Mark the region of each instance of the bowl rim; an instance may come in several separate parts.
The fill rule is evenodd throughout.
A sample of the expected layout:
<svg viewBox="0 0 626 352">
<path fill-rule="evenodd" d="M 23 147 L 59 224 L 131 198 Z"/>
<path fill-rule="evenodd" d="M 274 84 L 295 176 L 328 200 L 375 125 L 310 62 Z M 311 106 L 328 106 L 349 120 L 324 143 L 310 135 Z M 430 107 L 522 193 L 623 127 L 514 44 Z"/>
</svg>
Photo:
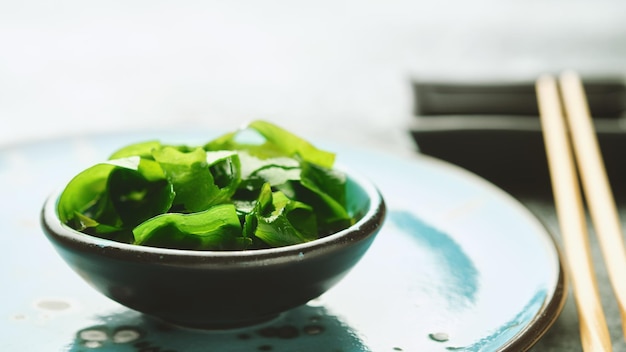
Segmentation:
<svg viewBox="0 0 626 352">
<path fill-rule="evenodd" d="M 378 228 L 382 226 L 386 215 L 386 205 L 382 194 L 372 181 L 362 174 L 336 162 L 333 168 L 342 171 L 350 179 L 363 190 L 365 195 L 369 198 L 369 205 L 359 220 L 354 224 L 337 232 L 312 241 L 299 244 L 264 249 L 236 250 L 231 251 L 176 249 L 135 245 L 102 238 L 80 232 L 61 222 L 57 213 L 57 204 L 64 187 L 60 187 L 49 195 L 44 202 L 41 212 L 41 225 L 45 233 L 52 242 L 59 242 L 62 247 L 68 246 L 80 250 L 96 251 L 103 254 L 108 254 L 119 259 L 131 259 L 135 261 L 151 262 L 156 258 L 160 262 L 165 263 L 169 261 L 188 260 L 214 262 L 245 265 L 253 264 L 258 265 L 260 260 L 265 259 L 282 262 L 292 261 L 294 256 L 299 259 L 303 258 L 305 254 L 310 254 L 327 252 L 331 248 L 340 247 L 346 244 L 355 243 L 372 236 L 378 232 Z"/>
</svg>

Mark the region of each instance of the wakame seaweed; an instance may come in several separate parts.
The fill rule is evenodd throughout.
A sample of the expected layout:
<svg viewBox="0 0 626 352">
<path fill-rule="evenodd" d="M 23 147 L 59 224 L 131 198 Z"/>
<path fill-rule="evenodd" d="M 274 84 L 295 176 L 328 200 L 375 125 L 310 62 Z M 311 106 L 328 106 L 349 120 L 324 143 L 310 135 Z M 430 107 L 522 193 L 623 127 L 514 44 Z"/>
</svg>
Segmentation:
<svg viewBox="0 0 626 352">
<path fill-rule="evenodd" d="M 157 141 L 145 141 L 126 146 L 114 152 L 108 160 L 88 168 L 77 175 L 70 181 L 60 196 L 57 209 L 62 222 L 79 231 L 99 237 L 141 245 L 167 248 L 205 250 L 234 250 L 257 249 L 291 245 L 311 241 L 351 225 L 355 221 L 346 209 L 345 192 L 345 174 L 333 168 L 336 154 L 317 148 L 305 140 L 269 122 L 256 120 L 245 127 L 218 137 L 202 145 L 167 145 Z M 246 138 L 252 132 L 255 138 Z"/>
</svg>

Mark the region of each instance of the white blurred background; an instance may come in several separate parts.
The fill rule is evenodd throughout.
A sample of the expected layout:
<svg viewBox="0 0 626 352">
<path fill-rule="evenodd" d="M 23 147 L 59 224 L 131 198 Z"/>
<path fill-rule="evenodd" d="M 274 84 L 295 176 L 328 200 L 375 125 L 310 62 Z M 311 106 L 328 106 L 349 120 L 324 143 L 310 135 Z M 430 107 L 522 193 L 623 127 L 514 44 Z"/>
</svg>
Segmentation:
<svg viewBox="0 0 626 352">
<path fill-rule="evenodd" d="M 244 1 L 86 1 L 0 0 L 0 145 L 80 133 L 113 132 L 124 129 L 231 128 L 249 119 L 268 119 L 307 136 L 348 137 L 355 141 L 384 145 L 404 142 L 412 108 L 410 80 L 416 78 L 467 80 L 533 79 L 538 73 L 573 68 L 585 73 L 619 75 L 626 73 L 626 1 L 539 0 L 359 1 Z"/>
</svg>

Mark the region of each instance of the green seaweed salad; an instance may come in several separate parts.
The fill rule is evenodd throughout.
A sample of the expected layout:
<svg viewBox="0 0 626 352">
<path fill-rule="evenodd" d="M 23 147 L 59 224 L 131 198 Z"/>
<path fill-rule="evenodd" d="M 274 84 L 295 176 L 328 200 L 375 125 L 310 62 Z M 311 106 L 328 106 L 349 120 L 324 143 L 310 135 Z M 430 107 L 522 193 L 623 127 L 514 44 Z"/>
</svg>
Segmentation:
<svg viewBox="0 0 626 352">
<path fill-rule="evenodd" d="M 205 250 L 233 250 L 256 249 L 284 246 L 311 241 L 350 226 L 355 221 L 346 209 L 345 194 L 346 177 L 343 173 L 333 168 L 335 154 L 317 148 L 301 138 L 269 122 L 253 121 L 244 128 L 225 134 L 201 146 L 167 145 L 157 141 L 146 141 L 126 146 L 113 153 L 107 161 L 94 165 L 75 176 L 64 189 L 58 201 L 58 213 L 62 222 L 79 231 L 94 236 L 132 244 L 167 248 Z"/>
</svg>

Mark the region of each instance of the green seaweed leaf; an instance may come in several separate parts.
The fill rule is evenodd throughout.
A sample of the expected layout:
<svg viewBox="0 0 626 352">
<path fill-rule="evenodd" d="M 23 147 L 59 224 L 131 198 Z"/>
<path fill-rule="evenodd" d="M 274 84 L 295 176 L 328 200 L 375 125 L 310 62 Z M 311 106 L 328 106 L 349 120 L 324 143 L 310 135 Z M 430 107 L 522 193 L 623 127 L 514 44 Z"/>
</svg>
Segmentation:
<svg viewBox="0 0 626 352">
<path fill-rule="evenodd" d="M 204 211 L 190 214 L 172 213 L 163 214 L 148 220 L 136 227 L 133 231 L 135 244 L 158 247 L 182 249 L 211 250 L 221 250 L 236 249 L 243 240 L 237 240 L 241 235 L 241 226 L 235 208 L 232 204 L 219 204 Z"/>
<path fill-rule="evenodd" d="M 272 192 L 270 185 L 267 182 L 263 187 L 259 197 L 258 206 L 255 210 L 256 222 L 256 226 L 254 230 L 254 235 L 265 243 L 272 247 L 276 247 L 290 245 L 307 242 L 317 238 L 317 226 L 315 214 L 312 208 L 304 203 L 289 199 L 281 192 Z"/>
</svg>

